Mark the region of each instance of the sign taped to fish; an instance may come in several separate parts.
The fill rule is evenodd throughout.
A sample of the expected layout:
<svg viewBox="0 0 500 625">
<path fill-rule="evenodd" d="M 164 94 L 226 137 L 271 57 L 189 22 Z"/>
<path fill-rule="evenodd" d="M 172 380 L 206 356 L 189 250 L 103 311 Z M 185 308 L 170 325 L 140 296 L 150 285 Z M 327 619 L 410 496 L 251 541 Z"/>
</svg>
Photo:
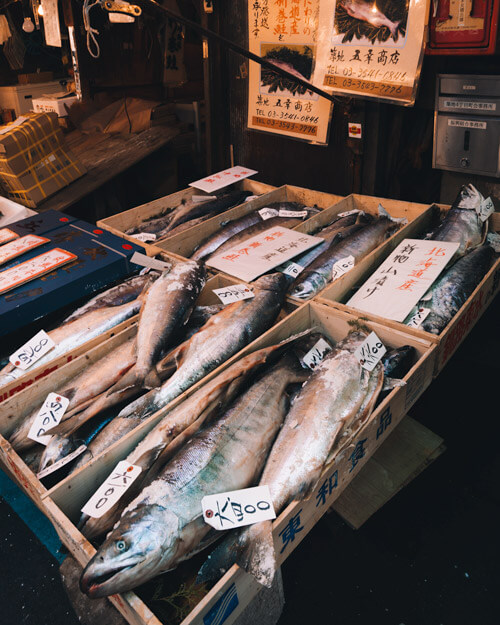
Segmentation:
<svg viewBox="0 0 500 625">
<path fill-rule="evenodd" d="M 321 0 L 319 17 L 318 54 L 313 80 L 314 84 L 325 89 L 354 96 L 370 97 L 407 105 L 414 104 L 423 57 L 424 36 L 429 13 L 429 0 Z"/>
<path fill-rule="evenodd" d="M 61 420 L 71 400 L 59 394 L 50 392 L 45 400 L 37 416 L 36 416 L 28 433 L 28 438 L 46 446 L 52 435 L 45 433 L 60 423 Z"/>
<path fill-rule="evenodd" d="M 249 61 L 248 128 L 287 136 L 320 144 L 327 143 L 332 106 L 330 102 L 290 79 L 256 63 Z M 319 8 L 322 0 L 308 0 L 304 2 L 293 2 L 287 6 L 283 3 L 263 0 L 248 3 L 249 51 L 306 81 L 311 81 L 318 47 L 317 37 Z"/>
<path fill-rule="evenodd" d="M 93 518 L 99 518 L 105 514 L 114 505 L 133 483 L 142 471 L 142 467 L 131 464 L 124 460 L 119 462 L 108 477 L 83 507 L 81 511 L 89 516 Z"/>
<path fill-rule="evenodd" d="M 279 226 L 269 229 L 245 241 L 238 246 L 232 248 L 207 260 L 207 265 L 248 282 L 284 263 L 284 262 L 323 242 L 323 238 L 315 237 Z"/>
<path fill-rule="evenodd" d="M 236 302 L 241 300 L 253 298 L 254 294 L 247 285 L 240 284 L 238 285 L 228 285 L 227 287 L 223 287 L 215 289 L 213 289 L 213 293 L 220 299 L 223 304 L 227 304 Z"/>
<path fill-rule="evenodd" d="M 225 187 L 238 181 L 258 173 L 257 170 L 254 170 L 240 166 L 235 166 L 216 173 L 191 183 L 188 185 L 209 193 Z"/>
<path fill-rule="evenodd" d="M 9 360 L 13 366 L 25 371 L 43 356 L 55 347 L 55 343 L 44 330 L 41 330 L 9 357 Z"/>
<path fill-rule="evenodd" d="M 226 530 L 276 518 L 274 509 L 268 486 L 259 486 L 202 497 L 203 516 L 206 523 L 217 530 Z"/>
<path fill-rule="evenodd" d="M 302 359 L 303 364 L 311 369 L 313 369 L 322 361 L 324 357 L 332 348 L 327 341 L 322 338 L 320 338 L 309 352 L 306 353 Z"/>
<path fill-rule="evenodd" d="M 368 371 L 372 371 L 383 356 L 387 350 L 375 332 L 371 332 L 364 341 L 354 352 L 354 354 L 358 359 L 361 366 Z"/>
<path fill-rule="evenodd" d="M 385 317 L 396 321 L 403 322 L 413 307 L 424 295 L 451 259 L 458 248 L 460 243 L 453 242 L 413 239 L 404 239 L 368 280 L 364 283 L 347 303 L 348 306 Z"/>
</svg>

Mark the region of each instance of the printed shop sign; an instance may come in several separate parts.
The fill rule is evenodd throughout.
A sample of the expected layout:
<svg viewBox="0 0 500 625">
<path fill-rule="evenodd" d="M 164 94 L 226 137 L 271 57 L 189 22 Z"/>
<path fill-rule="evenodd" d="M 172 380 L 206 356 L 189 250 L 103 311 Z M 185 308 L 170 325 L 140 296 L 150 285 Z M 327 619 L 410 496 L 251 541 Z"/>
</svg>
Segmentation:
<svg viewBox="0 0 500 625">
<path fill-rule="evenodd" d="M 318 47 L 317 36 L 320 0 L 256 0 L 248 3 L 249 31 L 249 48 L 251 52 L 306 81 L 312 80 Z M 275 133 L 322 144 L 327 143 L 332 103 L 309 90 L 304 86 L 270 69 L 250 61 L 249 72 L 248 128 Z"/>
<path fill-rule="evenodd" d="M 423 55 L 424 34 L 429 12 L 429 0 L 322 0 L 320 5 L 318 39 L 318 55 L 314 78 L 314 84 L 325 89 L 353 96 L 373 97 L 404 104 L 414 104 Z"/>
</svg>

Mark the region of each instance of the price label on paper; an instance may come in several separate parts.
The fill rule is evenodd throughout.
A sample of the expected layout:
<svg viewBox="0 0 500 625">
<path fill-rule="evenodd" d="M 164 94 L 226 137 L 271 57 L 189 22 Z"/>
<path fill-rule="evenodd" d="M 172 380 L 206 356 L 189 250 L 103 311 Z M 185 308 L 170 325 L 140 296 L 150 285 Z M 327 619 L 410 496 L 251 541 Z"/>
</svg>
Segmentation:
<svg viewBox="0 0 500 625">
<path fill-rule="evenodd" d="M 233 285 L 216 289 L 213 289 L 213 291 L 221 301 L 224 304 L 228 304 L 236 302 L 242 300 L 253 298 L 254 294 L 249 287 L 243 284 Z"/>
<path fill-rule="evenodd" d="M 264 221 L 277 216 L 279 215 L 279 211 L 275 209 L 265 207 L 265 208 L 261 209 L 258 211 L 261 217 Z"/>
<path fill-rule="evenodd" d="M 258 173 L 256 170 L 254 170 L 240 166 L 235 166 L 211 175 L 191 183 L 188 185 L 208 193 L 212 192 Z"/>
<path fill-rule="evenodd" d="M 383 356 L 387 350 L 381 341 L 375 333 L 376 332 L 371 332 L 365 340 L 354 352 L 354 354 L 362 367 L 369 371 L 372 371 Z"/>
<path fill-rule="evenodd" d="M 55 347 L 55 343 L 44 330 L 42 330 L 9 357 L 9 360 L 13 366 L 17 367 L 24 371 L 25 371 L 43 356 Z"/>
<path fill-rule="evenodd" d="M 483 222 L 487 220 L 491 214 L 495 212 L 495 207 L 491 198 L 492 197 L 488 197 L 488 198 L 482 201 L 479 207 L 478 212 L 479 217 Z"/>
<path fill-rule="evenodd" d="M 423 322 L 430 313 L 432 309 L 421 307 L 419 307 L 417 311 L 406 324 L 409 327 L 419 328 Z"/>
<path fill-rule="evenodd" d="M 39 246 L 50 241 L 49 239 L 35 235 L 27 235 L 20 238 L 18 238 L 0 247 L 0 265 L 5 263 Z"/>
<path fill-rule="evenodd" d="M 0 230 L 0 245 L 2 245 L 11 241 L 18 238 L 19 236 L 18 234 L 8 228 L 3 228 L 1 229 Z"/>
<path fill-rule="evenodd" d="M 61 420 L 68 407 L 70 400 L 54 392 L 48 394 L 38 414 L 34 420 L 28 434 L 28 438 L 46 446 L 52 435 L 46 433 L 60 423 Z"/>
<path fill-rule="evenodd" d="M 72 461 L 77 457 L 83 453 L 88 448 L 83 444 L 72 452 L 63 458 L 51 465 L 37 474 L 37 478 L 41 479 L 53 473 L 64 466 Z"/>
<path fill-rule="evenodd" d="M 354 267 L 355 262 L 355 258 L 351 255 L 344 258 L 339 261 L 333 265 L 332 272 L 332 281 L 338 278 L 342 275 L 346 273 Z"/>
<path fill-rule="evenodd" d="M 218 530 L 226 530 L 276 518 L 276 517 L 268 486 L 259 486 L 250 488 L 232 491 L 203 497 L 202 502 L 203 516 L 206 523 Z"/>
<path fill-rule="evenodd" d="M 302 363 L 311 369 L 314 369 L 323 359 L 326 354 L 332 349 L 328 342 L 321 338 L 317 342 L 310 351 L 306 353 L 302 359 Z"/>
<path fill-rule="evenodd" d="M 156 234 L 152 233 L 140 233 L 131 235 L 129 235 L 133 238 L 138 240 L 142 242 L 147 242 L 156 241 Z"/>
<path fill-rule="evenodd" d="M 277 268 L 277 269 L 286 275 L 294 278 L 298 276 L 304 269 L 304 267 L 291 261 Z"/>
<path fill-rule="evenodd" d="M 361 212 L 359 209 L 353 209 L 353 210 L 342 212 L 336 216 L 340 218 L 348 216 Z"/>
<path fill-rule="evenodd" d="M 299 210 L 290 210 L 280 209 L 278 213 L 279 217 L 285 217 L 296 218 L 305 217 L 309 214 L 307 210 L 297 211 Z"/>
<path fill-rule="evenodd" d="M 109 511 L 134 482 L 142 471 L 142 467 L 131 464 L 124 460 L 119 462 L 108 477 L 83 507 L 81 511 L 89 516 L 93 518 L 99 518 Z"/>
</svg>

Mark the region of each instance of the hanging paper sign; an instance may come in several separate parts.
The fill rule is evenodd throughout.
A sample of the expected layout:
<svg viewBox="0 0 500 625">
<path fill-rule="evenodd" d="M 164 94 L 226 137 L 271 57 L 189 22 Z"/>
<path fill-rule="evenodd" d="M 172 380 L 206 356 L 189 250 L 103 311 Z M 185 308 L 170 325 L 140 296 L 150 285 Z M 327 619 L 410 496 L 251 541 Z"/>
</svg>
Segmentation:
<svg viewBox="0 0 500 625">
<path fill-rule="evenodd" d="M 50 241 L 49 239 L 35 235 L 26 235 L 11 242 L 5 245 L 0 248 L 0 265 L 4 264 L 13 259 L 41 245 Z"/>
<path fill-rule="evenodd" d="M 331 108 L 331 102 L 319 96 L 291 79 L 275 72 L 271 69 L 250 61 L 249 83 L 248 124 L 249 129 L 266 131 L 322 144 L 327 143 Z M 284 2 L 277 0 L 259 0 L 248 3 L 249 47 L 250 51 L 297 76 L 307 81 L 312 79 L 317 51 L 317 29 L 320 0 L 308 0 Z"/>
<path fill-rule="evenodd" d="M 320 4 L 318 44 L 318 56 L 313 82 L 324 89 L 355 96 L 375 97 L 403 104 L 414 104 L 423 55 L 424 36 L 429 12 L 429 0 L 322 0 Z"/>
<path fill-rule="evenodd" d="M 282 227 L 275 227 L 267 230 L 243 242 L 238 246 L 232 248 L 207 260 L 207 265 L 234 276 L 246 282 L 250 281 L 282 264 L 286 261 L 323 242 L 323 238 L 315 237 Z"/>
<path fill-rule="evenodd" d="M 164 61 L 163 84 L 178 85 L 186 82 L 187 78 L 186 69 L 184 59 L 184 51 L 185 29 L 181 24 L 171 18 L 167 18 L 165 23 L 164 48 Z M 166 8 L 178 14 L 181 13 L 177 0 L 167 0 L 161 3 Z"/>
<path fill-rule="evenodd" d="M 62 47 L 58 5 L 58 0 L 41 0 L 41 5 L 43 12 L 43 23 L 46 46 Z"/>
<path fill-rule="evenodd" d="M 346 304 L 354 308 L 379 315 L 385 318 L 403 322 L 413 307 L 425 294 L 453 256 L 460 243 L 428 240 L 405 239 L 378 268 L 372 276 L 364 283 Z"/>
<path fill-rule="evenodd" d="M 191 186 L 206 192 L 206 193 L 210 193 L 258 173 L 256 170 L 254 170 L 240 166 L 235 166 L 228 169 L 221 171 L 189 184 Z"/>
</svg>

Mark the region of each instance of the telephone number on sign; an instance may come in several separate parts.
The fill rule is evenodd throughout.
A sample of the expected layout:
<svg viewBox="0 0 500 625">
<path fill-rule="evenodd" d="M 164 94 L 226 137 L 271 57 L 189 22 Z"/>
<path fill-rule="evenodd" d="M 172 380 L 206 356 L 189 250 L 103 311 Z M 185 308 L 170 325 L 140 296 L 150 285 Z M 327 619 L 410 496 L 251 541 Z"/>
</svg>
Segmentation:
<svg viewBox="0 0 500 625">
<path fill-rule="evenodd" d="M 324 85 L 340 89 L 361 91 L 386 96 L 395 96 L 401 98 L 405 98 L 411 96 L 412 88 L 400 85 L 390 85 L 376 82 L 347 78 L 342 78 L 331 76 L 325 76 Z"/>
<path fill-rule="evenodd" d="M 316 136 L 318 130 L 317 126 L 299 123 L 277 120 L 279 119 L 270 119 L 261 117 L 253 116 L 252 121 L 253 125 L 259 126 L 292 132 L 308 135 Z"/>
</svg>

